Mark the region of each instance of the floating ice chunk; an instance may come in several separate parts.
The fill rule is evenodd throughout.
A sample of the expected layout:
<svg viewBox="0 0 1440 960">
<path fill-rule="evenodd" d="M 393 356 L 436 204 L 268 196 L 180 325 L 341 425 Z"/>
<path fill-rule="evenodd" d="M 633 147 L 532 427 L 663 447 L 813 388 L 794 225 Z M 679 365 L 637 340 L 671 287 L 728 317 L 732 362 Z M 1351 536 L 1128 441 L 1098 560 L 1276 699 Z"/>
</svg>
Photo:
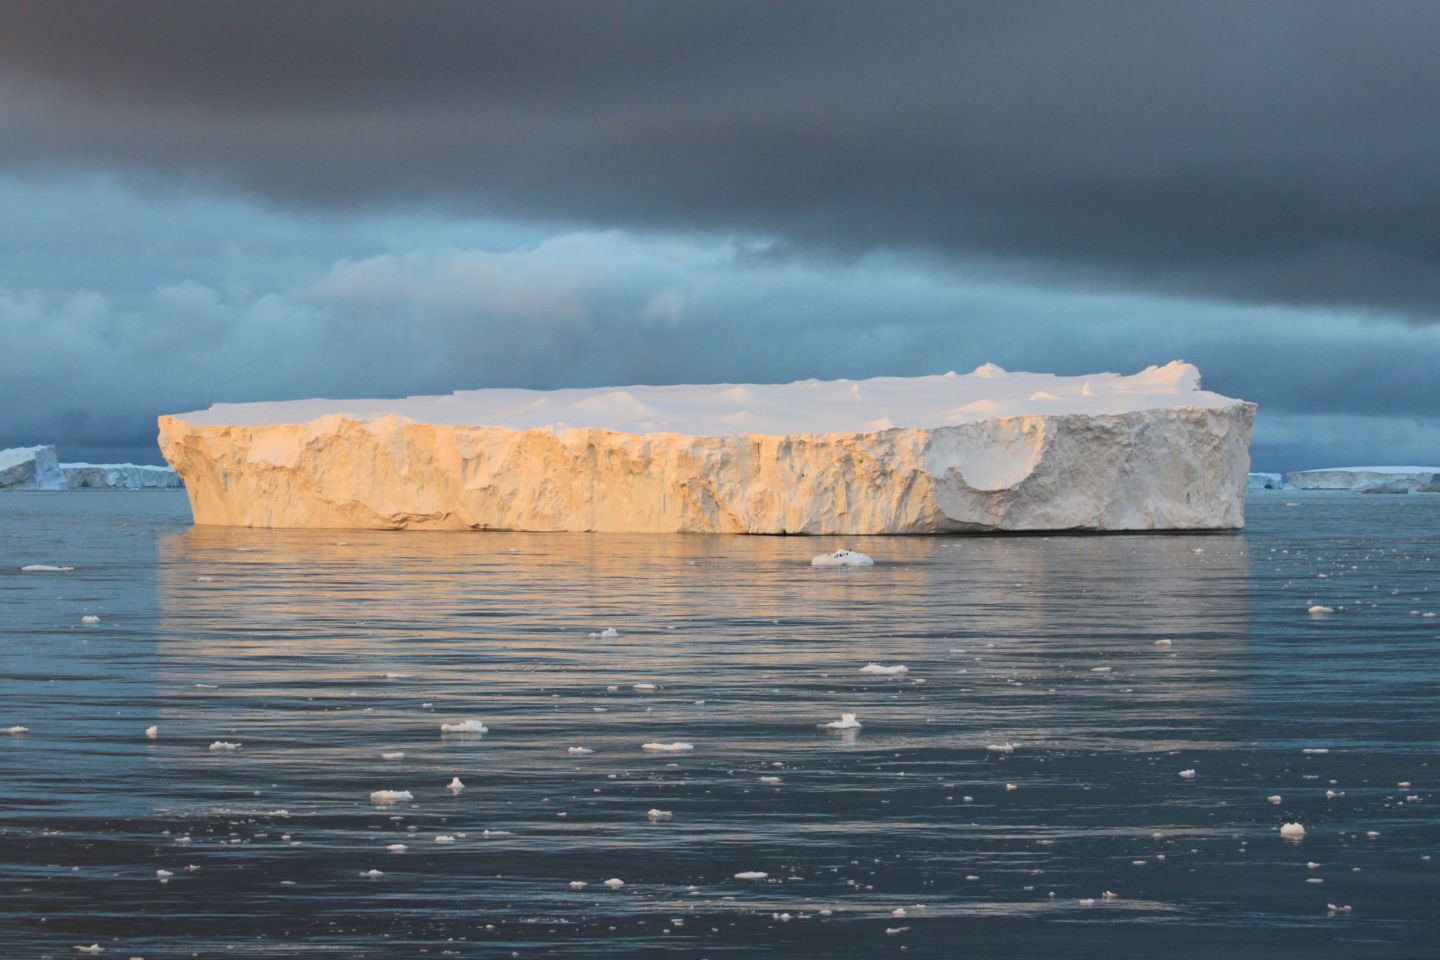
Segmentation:
<svg viewBox="0 0 1440 960">
<path fill-rule="evenodd" d="M 380 753 L 380 758 L 389 761 L 395 761 L 402 760 L 407 755 L 402 751 L 390 751 Z"/>
<path fill-rule="evenodd" d="M 1306 864 L 1307 869 L 1313 870 L 1319 868 L 1320 864 L 1318 862 L 1310 861 Z"/>
<path fill-rule="evenodd" d="M 859 672 L 866 674 L 893 676 L 902 676 L 908 673 L 908 666 L 901 664 L 887 666 L 871 662 L 860 668 Z"/>
<path fill-rule="evenodd" d="M 82 624 L 99 624 L 101 621 L 100 617 L 96 615 L 84 615 L 81 619 Z"/>
<path fill-rule="evenodd" d="M 1192 779 L 1196 777 L 1196 770 L 1192 768 L 1180 771 L 1178 775 L 1183 778 Z"/>
<path fill-rule="evenodd" d="M 156 869 L 156 876 L 163 880 L 174 876 L 173 871 L 162 869 Z"/>
<path fill-rule="evenodd" d="M 1333 607 L 1317 604 L 1309 607 L 1307 612 L 1312 615 L 1327 615 L 1335 612 Z"/>
<path fill-rule="evenodd" d="M 456 775 L 447 785 L 447 789 L 453 792 L 458 793 L 465 789 L 465 785 Z"/>
<path fill-rule="evenodd" d="M 407 790 L 390 790 L 386 789 L 370 792 L 370 799 L 372 803 L 387 805 L 404 801 L 413 801 L 413 794 Z"/>
<path fill-rule="evenodd" d="M 20 567 L 21 572 L 68 572 L 76 569 L 72 566 L 60 566 L 44 564 L 31 564 Z"/>
<path fill-rule="evenodd" d="M 438 844 L 450 844 L 454 843 L 456 838 L 452 835 L 438 835 L 434 838 L 434 842 Z"/>
<path fill-rule="evenodd" d="M 1007 792 L 1014 791 L 1018 789 L 1017 785 L 1012 783 L 1006 783 L 1005 788 Z"/>
<path fill-rule="evenodd" d="M 77 945 L 73 949 L 79 953 L 97 955 L 103 952 L 105 949 L 96 943 L 87 946 Z"/>
<path fill-rule="evenodd" d="M 411 678 L 411 674 L 388 672 L 383 675 L 384 679 L 394 680 Z"/>
<path fill-rule="evenodd" d="M 1279 795 L 1271 795 L 1266 798 L 1269 803 L 1279 805 L 1282 801 L 1282 797 Z"/>
<path fill-rule="evenodd" d="M 402 853 L 408 851 L 408 845 L 401 843 L 393 843 L 386 846 L 386 850 L 393 853 Z"/>
<path fill-rule="evenodd" d="M 742 871 L 734 875 L 734 878 L 740 880 L 763 880 L 768 878 L 768 873 L 761 871 Z"/>
<path fill-rule="evenodd" d="M 1166 638 L 1162 638 L 1154 641 L 1154 646 L 1168 647 L 1173 645 L 1173 640 Z"/>
<path fill-rule="evenodd" d="M 583 890 L 589 885 L 584 881 L 571 881 L 568 885 L 569 888 L 573 890 Z"/>
<path fill-rule="evenodd" d="M 238 742 L 217 741 L 211 743 L 207 749 L 211 752 L 232 752 L 241 748 L 242 744 Z"/>
<path fill-rule="evenodd" d="M 758 779 L 761 783 L 773 785 L 782 783 L 782 778 L 775 776 L 763 776 Z"/>
<path fill-rule="evenodd" d="M 624 881 L 618 878 L 611 878 L 603 881 L 603 885 L 612 890 L 617 890 L 621 888 L 625 885 Z"/>
<path fill-rule="evenodd" d="M 1297 822 L 1286 822 L 1280 828 L 1280 835 L 1285 838 L 1296 839 L 1302 838 L 1306 835 L 1306 831 L 1303 825 Z"/>
<path fill-rule="evenodd" d="M 619 635 L 619 631 L 612 627 L 607 627 L 599 632 L 598 634 L 591 634 L 601 639 L 617 639 Z"/>
<path fill-rule="evenodd" d="M 991 752 L 1002 753 L 1013 753 L 1015 749 L 1014 744 L 1006 742 L 1001 744 L 991 744 L 987 745 L 986 749 Z"/>
<path fill-rule="evenodd" d="M 453 723 L 441 723 L 440 728 L 442 734 L 453 733 L 466 733 L 483 734 L 488 732 L 488 728 L 484 726 L 482 722 L 476 719 L 472 719 Z"/>
<path fill-rule="evenodd" d="M 643 750 L 655 752 L 680 752 L 693 751 L 693 743 L 677 742 L 668 743 L 650 742 L 641 745 Z"/>
<path fill-rule="evenodd" d="M 859 729 L 862 725 L 857 718 L 858 715 L 854 713 L 844 713 L 839 720 L 832 721 L 818 725 L 822 728 L 827 729 Z"/>
<path fill-rule="evenodd" d="M 5 732 L 14 736 L 22 735 L 29 732 L 29 728 L 21 725 L 17 725 L 6 728 Z"/>
<path fill-rule="evenodd" d="M 873 558 L 863 553 L 846 549 L 841 549 L 829 554 L 818 555 L 812 558 L 811 565 L 817 567 L 866 567 L 874 565 Z"/>
<path fill-rule="evenodd" d="M 1302 748 L 1302 753 L 1307 754 L 1327 754 L 1330 752 L 1329 748 Z"/>
<path fill-rule="evenodd" d="M 1353 906 L 1348 905 L 1342 906 L 1338 906 L 1335 904 L 1327 904 L 1327 913 L 1331 915 L 1339 914 L 1341 913 L 1348 914 L 1353 912 Z"/>
<path fill-rule="evenodd" d="M 363 871 L 358 874 L 361 877 L 376 879 L 383 877 L 384 873 L 377 869 L 372 869 L 367 871 Z"/>
<path fill-rule="evenodd" d="M 1098 673 L 1107 673 L 1111 672 L 1113 668 L 1108 666 L 1101 666 L 1097 667 L 1091 668 L 1091 672 Z"/>
<path fill-rule="evenodd" d="M 581 756 L 593 754 L 594 750 L 589 748 L 574 746 L 567 748 L 567 753 L 572 756 Z"/>
<path fill-rule="evenodd" d="M 658 822 L 673 819 L 673 812 L 669 811 L 652 808 L 647 813 L 647 818 L 652 822 Z"/>
<path fill-rule="evenodd" d="M 652 692 L 658 689 L 657 685 L 653 683 L 637 683 L 632 686 L 632 689 L 638 692 Z"/>
<path fill-rule="evenodd" d="M 158 738 L 158 725 L 153 725 L 145 729 L 145 736 L 149 739 L 154 739 Z"/>
</svg>

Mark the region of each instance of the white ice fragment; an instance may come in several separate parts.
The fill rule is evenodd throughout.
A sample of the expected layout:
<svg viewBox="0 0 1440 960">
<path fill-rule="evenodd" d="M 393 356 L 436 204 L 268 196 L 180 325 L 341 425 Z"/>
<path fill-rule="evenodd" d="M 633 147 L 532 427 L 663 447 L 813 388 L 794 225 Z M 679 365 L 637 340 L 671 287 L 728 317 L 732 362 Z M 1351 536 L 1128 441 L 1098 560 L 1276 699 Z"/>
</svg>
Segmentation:
<svg viewBox="0 0 1440 960">
<path fill-rule="evenodd" d="M 452 835 L 438 835 L 434 838 L 434 842 L 438 844 L 450 844 L 454 843 L 456 838 Z"/>
<path fill-rule="evenodd" d="M 599 632 L 598 637 L 601 639 L 617 639 L 620 633 L 613 627 L 608 627 Z"/>
<path fill-rule="evenodd" d="M 1012 783 L 1006 783 L 1005 786 L 1006 791 L 1014 791 L 1018 789 L 1017 785 Z"/>
<path fill-rule="evenodd" d="M 593 754 L 594 750 L 589 748 L 574 746 L 567 748 L 567 753 L 572 756 L 581 756 Z"/>
<path fill-rule="evenodd" d="M 401 751 L 390 751 L 388 752 L 382 752 L 380 755 L 381 759 L 392 761 L 396 761 L 404 759 L 405 753 Z"/>
<path fill-rule="evenodd" d="M 173 871 L 162 869 L 156 869 L 156 876 L 161 879 L 167 879 L 174 876 Z"/>
<path fill-rule="evenodd" d="M 603 881 L 603 885 L 612 890 L 617 890 L 621 888 L 625 885 L 624 881 L 618 878 L 611 878 Z"/>
<path fill-rule="evenodd" d="M 826 729 L 859 729 L 862 725 L 857 719 L 857 714 L 853 713 L 843 713 L 840 719 L 821 724 L 819 726 Z"/>
<path fill-rule="evenodd" d="M 473 719 L 453 723 L 441 723 L 440 728 L 442 734 L 453 733 L 466 733 L 483 734 L 489 731 L 480 720 Z"/>
<path fill-rule="evenodd" d="M 377 879 L 384 876 L 383 872 L 377 869 L 372 869 L 367 871 L 363 871 L 358 874 L 361 877 L 373 879 Z"/>
<path fill-rule="evenodd" d="M 1285 838 L 1296 839 L 1302 838 L 1306 835 L 1306 831 L 1303 825 L 1297 822 L 1286 822 L 1280 828 L 1280 835 Z"/>
<path fill-rule="evenodd" d="M 1266 798 L 1269 803 L 1279 805 L 1282 801 L 1282 797 L 1279 795 L 1271 795 Z"/>
<path fill-rule="evenodd" d="M 76 945 L 73 949 L 79 953 L 97 955 L 103 952 L 105 949 L 96 943 L 92 943 L 91 945 L 87 946 Z"/>
<path fill-rule="evenodd" d="M 5 732 L 14 736 L 22 735 L 29 732 L 29 728 L 21 725 L 17 725 L 6 728 Z"/>
<path fill-rule="evenodd" d="M 458 793 L 465 789 L 465 785 L 457 775 L 447 784 L 447 789 L 453 792 Z"/>
<path fill-rule="evenodd" d="M 763 880 L 769 877 L 768 873 L 761 871 L 742 871 L 734 875 L 734 878 L 740 880 Z"/>
<path fill-rule="evenodd" d="M 1091 672 L 1098 673 L 1107 673 L 1111 672 L 1113 668 L 1108 666 L 1101 666 L 1097 667 L 1091 668 Z"/>
<path fill-rule="evenodd" d="M 1014 752 L 1015 748 L 1012 743 L 1007 742 L 1005 743 L 987 745 L 986 749 L 991 752 L 1010 754 Z"/>
<path fill-rule="evenodd" d="M 1178 775 L 1183 778 L 1192 779 L 1196 776 L 1196 770 L 1192 768 L 1180 771 Z"/>
<path fill-rule="evenodd" d="M 386 850 L 393 853 L 402 853 L 407 851 L 408 849 L 407 845 L 402 843 L 393 843 L 386 846 Z"/>
<path fill-rule="evenodd" d="M 673 812 L 669 811 L 652 808 L 647 813 L 647 818 L 652 822 L 658 822 L 673 819 Z"/>
<path fill-rule="evenodd" d="M 652 683 L 637 683 L 632 686 L 632 689 L 638 692 L 652 692 L 658 689 L 657 685 Z"/>
<path fill-rule="evenodd" d="M 1334 607 L 1316 604 L 1309 607 L 1307 612 L 1312 615 L 1324 615 L 1334 613 Z"/>
<path fill-rule="evenodd" d="M 390 790 L 386 789 L 370 792 L 370 799 L 372 803 L 387 805 L 404 801 L 413 801 L 413 794 L 407 790 Z"/>
<path fill-rule="evenodd" d="M 866 567 L 874 565 L 873 558 L 863 553 L 846 549 L 841 549 L 829 554 L 818 555 L 812 558 L 811 565 L 817 567 Z"/>
<path fill-rule="evenodd" d="M 655 752 L 684 752 L 693 750 L 693 744 L 686 742 L 678 742 L 668 743 L 650 742 L 641 745 L 643 750 Z"/>
<path fill-rule="evenodd" d="M 1173 645 L 1173 640 L 1166 638 L 1154 641 L 1154 646 L 1168 647 Z"/>
<path fill-rule="evenodd" d="M 82 624 L 97 624 L 101 622 L 100 616 L 95 615 L 84 615 L 81 619 Z"/>
<path fill-rule="evenodd" d="M 568 885 L 571 890 L 583 890 L 588 884 L 584 881 L 571 881 Z"/>
<path fill-rule="evenodd" d="M 908 673 L 908 666 L 901 664 L 887 666 L 871 662 L 860 668 L 859 672 L 866 674 L 870 674 L 892 676 L 901 676 Z"/>
<path fill-rule="evenodd" d="M 76 569 L 72 566 L 59 566 L 43 564 L 31 564 L 20 567 L 21 572 L 67 572 Z"/>
<path fill-rule="evenodd" d="M 901 907 L 891 911 L 891 915 L 894 917 L 901 918 L 908 916 L 908 912 L 905 908 Z"/>
<path fill-rule="evenodd" d="M 144 732 L 146 737 L 150 739 L 156 739 L 158 736 L 158 725 L 153 725 L 146 728 Z"/>
<path fill-rule="evenodd" d="M 1302 753 L 1307 754 L 1327 754 L 1330 752 L 1329 748 L 1302 748 Z"/>
<path fill-rule="evenodd" d="M 241 748 L 242 744 L 238 742 L 217 741 L 211 743 L 207 749 L 211 752 L 232 752 Z"/>
</svg>

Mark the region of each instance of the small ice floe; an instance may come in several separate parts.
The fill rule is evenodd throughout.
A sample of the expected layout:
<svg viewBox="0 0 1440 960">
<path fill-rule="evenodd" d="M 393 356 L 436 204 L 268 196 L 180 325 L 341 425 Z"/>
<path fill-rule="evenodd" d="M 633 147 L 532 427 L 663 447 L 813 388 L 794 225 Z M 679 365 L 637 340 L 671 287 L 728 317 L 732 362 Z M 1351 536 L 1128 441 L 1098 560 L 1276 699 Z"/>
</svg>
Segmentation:
<svg viewBox="0 0 1440 960">
<path fill-rule="evenodd" d="M 73 948 L 77 953 L 97 955 L 103 952 L 104 948 L 97 943 L 93 943 L 88 946 L 78 945 Z"/>
<path fill-rule="evenodd" d="M 456 776 L 448 783 L 446 788 L 454 793 L 458 793 L 462 791 L 466 788 L 464 783 Z"/>
<path fill-rule="evenodd" d="M 29 728 L 21 725 L 17 725 L 6 728 L 5 732 L 13 736 L 19 736 L 29 732 Z"/>
<path fill-rule="evenodd" d="M 1334 608 L 1329 606 L 1316 604 L 1309 607 L 1307 612 L 1312 615 L 1325 615 L 1335 613 Z"/>
<path fill-rule="evenodd" d="M 632 685 L 632 689 L 638 692 L 652 692 L 657 690 L 658 686 L 653 683 L 645 683 L 643 682 Z"/>
<path fill-rule="evenodd" d="M 619 878 L 611 878 L 603 881 L 603 885 L 612 890 L 617 890 L 621 888 L 625 885 L 625 882 Z"/>
<path fill-rule="evenodd" d="M 1297 822 L 1288 822 L 1281 825 L 1280 830 L 1280 835 L 1285 838 L 1292 839 L 1301 839 L 1306 835 L 1306 831 L 1303 825 Z"/>
<path fill-rule="evenodd" d="M 158 725 L 153 725 L 145 729 L 145 736 L 149 739 L 154 739 L 158 738 Z"/>
<path fill-rule="evenodd" d="M 452 835 L 438 835 L 434 838 L 434 842 L 438 844 L 451 844 L 455 842 L 456 838 Z"/>
<path fill-rule="evenodd" d="M 768 873 L 761 871 L 744 871 L 734 874 L 734 879 L 743 880 L 763 880 L 768 878 Z"/>
<path fill-rule="evenodd" d="M 1193 768 L 1192 768 L 1179 771 L 1178 776 L 1188 779 L 1193 779 L 1196 775 L 1196 770 Z"/>
<path fill-rule="evenodd" d="M 72 566 L 60 566 L 44 564 L 30 564 L 19 568 L 21 572 L 68 572 L 76 569 Z"/>
<path fill-rule="evenodd" d="M 643 750 L 654 752 L 683 752 L 692 751 L 694 748 L 692 743 L 678 741 L 670 743 L 649 742 L 641 745 Z"/>
<path fill-rule="evenodd" d="M 587 636 L 592 639 L 617 639 L 619 635 L 619 631 L 612 627 L 608 627 L 596 633 L 591 633 Z"/>
<path fill-rule="evenodd" d="M 173 871 L 162 869 L 156 869 L 156 875 L 158 879 L 165 880 L 174 876 Z"/>
<path fill-rule="evenodd" d="M 817 567 L 866 567 L 874 565 L 873 558 L 863 553 L 846 549 L 841 549 L 829 554 L 818 555 L 812 558 L 811 565 Z"/>
<path fill-rule="evenodd" d="M 489 731 L 480 720 L 472 719 L 453 723 L 441 723 L 440 728 L 441 734 L 483 734 Z"/>
<path fill-rule="evenodd" d="M 1279 805 L 1282 801 L 1282 797 L 1279 795 L 1271 795 L 1266 798 L 1269 803 Z"/>
<path fill-rule="evenodd" d="M 1302 753 L 1307 754 L 1327 754 L 1330 752 L 1329 748 L 1302 748 Z"/>
<path fill-rule="evenodd" d="M 1005 783 L 1005 789 L 1007 792 L 1014 791 L 1018 789 L 1017 785 L 1012 783 Z"/>
<path fill-rule="evenodd" d="M 576 746 L 567 747 L 567 753 L 572 756 L 583 756 L 593 754 L 595 750 L 588 748 Z"/>
<path fill-rule="evenodd" d="M 1331 915 L 1344 914 L 1348 914 L 1353 912 L 1353 906 L 1348 905 L 1340 906 L 1333 904 L 1327 904 L 1327 914 Z"/>
<path fill-rule="evenodd" d="M 406 755 L 403 751 L 390 751 L 380 753 L 380 758 L 389 761 L 396 761 L 404 759 Z"/>
<path fill-rule="evenodd" d="M 1173 645 L 1173 640 L 1167 638 L 1155 640 L 1153 645 L 1160 647 L 1169 647 Z"/>
<path fill-rule="evenodd" d="M 867 674 L 890 676 L 902 676 L 908 673 L 908 666 L 901 664 L 887 666 L 871 662 L 860 668 L 859 672 Z"/>
<path fill-rule="evenodd" d="M 759 782 L 770 785 L 776 785 L 782 783 L 782 778 L 777 776 L 763 776 L 759 778 Z"/>
<path fill-rule="evenodd" d="M 903 918 L 908 916 L 908 911 L 902 907 L 891 910 L 891 916 L 898 918 Z"/>
<path fill-rule="evenodd" d="M 1312 870 L 1317 869 L 1321 866 L 1318 862 L 1310 861 L 1306 863 L 1306 868 Z"/>
<path fill-rule="evenodd" d="M 899 927 L 889 927 L 885 928 L 885 934 L 893 936 L 903 933 L 911 929 L 909 926 L 903 926 Z"/>
<path fill-rule="evenodd" d="M 393 853 L 405 853 L 408 849 L 408 845 L 401 843 L 393 843 L 386 846 L 386 850 Z"/>
<path fill-rule="evenodd" d="M 584 881 L 571 881 L 568 885 L 569 889 L 574 890 L 583 890 L 589 885 Z"/>
<path fill-rule="evenodd" d="M 100 617 L 96 615 L 84 615 L 81 619 L 82 624 L 99 624 L 101 621 Z"/>
<path fill-rule="evenodd" d="M 651 822 L 659 822 L 673 819 L 673 812 L 669 811 L 652 808 L 647 813 L 647 819 Z"/>
<path fill-rule="evenodd" d="M 388 672 L 382 675 L 386 679 L 390 680 L 409 679 L 413 675 L 409 674 L 392 672 Z"/>
<path fill-rule="evenodd" d="M 1015 748 L 1012 743 L 1007 742 L 1005 743 L 987 745 L 986 749 L 991 752 L 1008 754 L 1014 752 Z"/>
<path fill-rule="evenodd" d="M 1091 668 L 1090 672 L 1097 673 L 1107 673 L 1112 672 L 1113 667 L 1105 666 Z"/>
<path fill-rule="evenodd" d="M 384 873 L 377 869 L 371 869 L 371 870 L 359 872 L 358 876 L 371 879 L 377 879 L 383 877 Z"/>
<path fill-rule="evenodd" d="M 818 725 L 823 729 L 834 729 L 839 730 L 852 729 L 859 729 L 862 725 L 857 718 L 858 715 L 854 713 L 844 713 L 839 720 L 831 721 Z"/>
<path fill-rule="evenodd" d="M 211 743 L 207 749 L 211 752 L 232 752 L 241 748 L 242 744 L 238 742 L 217 741 Z"/>
<path fill-rule="evenodd" d="M 372 803 L 386 805 L 402 802 L 414 801 L 413 794 L 407 790 L 385 790 L 372 791 L 369 796 Z"/>
</svg>

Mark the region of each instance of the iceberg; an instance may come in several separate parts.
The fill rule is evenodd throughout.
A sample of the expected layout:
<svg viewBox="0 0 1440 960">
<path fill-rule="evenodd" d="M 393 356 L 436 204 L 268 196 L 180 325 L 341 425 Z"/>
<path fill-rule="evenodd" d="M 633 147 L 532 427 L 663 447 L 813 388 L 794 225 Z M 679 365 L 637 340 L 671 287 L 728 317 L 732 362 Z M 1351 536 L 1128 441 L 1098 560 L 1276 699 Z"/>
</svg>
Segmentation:
<svg viewBox="0 0 1440 960">
<path fill-rule="evenodd" d="M 1357 492 L 1375 491 L 1380 492 L 1405 493 L 1420 491 L 1433 491 L 1440 487 L 1440 466 L 1358 466 L 1307 470 L 1288 473 L 1286 481 L 1293 488 L 1315 490 L 1339 490 Z"/>
<path fill-rule="evenodd" d="M 741 385 L 642 386 L 559 390 L 486 389 L 398 400 L 314 400 L 229 404 L 159 418 L 160 450 L 185 483 L 195 523 L 263 527 L 789 534 L 922 534 L 1003 531 L 1124 531 L 1241 528 L 1255 405 L 1202 390 L 1196 367 L 1175 362 L 1129 375 L 1064 376 L 1007 372 L 989 363 L 970 374 Z"/>
<path fill-rule="evenodd" d="M 1285 489 L 1286 485 L 1283 476 L 1279 473 L 1252 472 L 1247 475 L 1247 489 L 1269 489 L 1276 490 Z"/>
<path fill-rule="evenodd" d="M 54 446 L 50 445 L 0 449 L 0 489 L 43 490 L 66 490 L 66 481 L 59 467 Z"/>
<path fill-rule="evenodd" d="M 67 489 L 88 488 L 155 489 L 178 488 L 182 486 L 178 473 L 167 467 L 130 464 L 94 464 L 78 462 L 59 464 Z"/>
</svg>

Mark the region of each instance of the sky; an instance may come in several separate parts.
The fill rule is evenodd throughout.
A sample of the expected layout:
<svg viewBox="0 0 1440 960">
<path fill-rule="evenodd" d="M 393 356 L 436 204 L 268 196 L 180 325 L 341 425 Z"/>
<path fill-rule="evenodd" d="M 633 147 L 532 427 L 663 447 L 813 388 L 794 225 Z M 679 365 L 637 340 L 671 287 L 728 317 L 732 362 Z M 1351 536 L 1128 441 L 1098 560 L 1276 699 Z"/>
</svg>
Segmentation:
<svg viewBox="0 0 1440 960">
<path fill-rule="evenodd" d="M 1333 0 L 846 2 L 351 2 L 271 0 L 0 0 L 0 448 L 54 442 L 64 460 L 157 462 L 155 416 L 244 400 L 411 395 L 495 386 L 539 388 L 932 374 L 982 365 L 1079 375 L 1184 360 L 1199 365 L 1207 388 L 1260 404 L 1252 453 L 1255 470 L 1440 461 L 1440 61 L 1440 5 Z"/>
</svg>

